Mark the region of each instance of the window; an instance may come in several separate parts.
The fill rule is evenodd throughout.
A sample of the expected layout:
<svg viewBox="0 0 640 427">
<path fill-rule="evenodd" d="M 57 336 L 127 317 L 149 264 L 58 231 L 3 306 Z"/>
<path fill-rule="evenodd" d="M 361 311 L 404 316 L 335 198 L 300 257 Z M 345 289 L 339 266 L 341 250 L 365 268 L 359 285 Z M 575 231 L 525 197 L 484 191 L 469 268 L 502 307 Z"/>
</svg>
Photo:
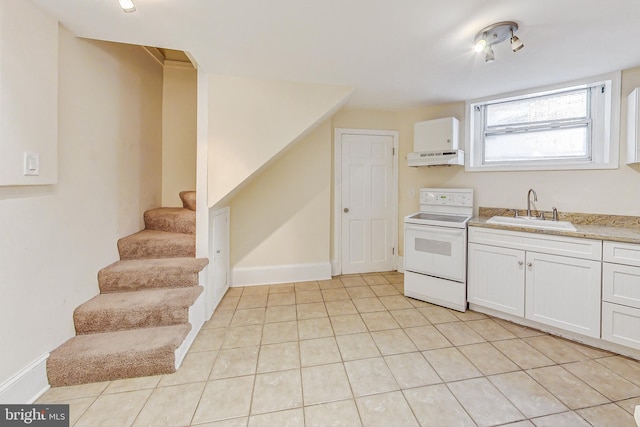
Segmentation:
<svg viewBox="0 0 640 427">
<path fill-rule="evenodd" d="M 514 95 L 471 102 L 467 102 L 468 150 L 470 154 L 467 170 L 521 170 L 618 168 L 618 122 L 620 76 L 619 72 L 605 80 L 598 80 L 548 89 L 540 89 Z"/>
</svg>

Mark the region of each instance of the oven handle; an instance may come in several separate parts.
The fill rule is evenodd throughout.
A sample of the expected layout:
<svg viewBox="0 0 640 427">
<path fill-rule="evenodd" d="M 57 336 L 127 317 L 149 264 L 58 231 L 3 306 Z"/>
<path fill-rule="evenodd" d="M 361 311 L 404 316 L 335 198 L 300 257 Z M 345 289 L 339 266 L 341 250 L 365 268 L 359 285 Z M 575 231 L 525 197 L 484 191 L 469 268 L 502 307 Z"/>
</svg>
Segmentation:
<svg viewBox="0 0 640 427">
<path fill-rule="evenodd" d="M 426 225 L 413 225 L 405 224 L 405 231 L 409 230 L 421 232 L 432 230 L 430 231 L 437 231 L 438 233 L 454 235 L 462 235 L 467 230 L 464 228 L 450 228 L 438 226 Z"/>
</svg>

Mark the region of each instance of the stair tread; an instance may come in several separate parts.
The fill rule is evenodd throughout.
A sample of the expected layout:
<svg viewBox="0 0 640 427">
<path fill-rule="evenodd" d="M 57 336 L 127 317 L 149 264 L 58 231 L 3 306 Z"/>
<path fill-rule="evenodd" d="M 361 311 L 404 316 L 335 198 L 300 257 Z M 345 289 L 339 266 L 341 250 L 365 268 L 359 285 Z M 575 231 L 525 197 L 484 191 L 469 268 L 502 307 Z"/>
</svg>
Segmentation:
<svg viewBox="0 0 640 427">
<path fill-rule="evenodd" d="M 150 310 L 171 307 L 190 307 L 202 292 L 203 288 L 199 286 L 194 286 L 183 288 L 174 288 L 143 290 L 131 292 L 120 292 L 100 294 L 77 307 L 75 311 L 77 314 L 90 312 L 107 310 L 114 311 L 131 311 L 143 309 Z"/>
<path fill-rule="evenodd" d="M 121 259 L 141 259 L 162 258 L 191 257 L 195 256 L 195 235 L 189 234 L 156 230 L 145 230 L 133 234 L 119 239 L 117 244 Z"/>
<path fill-rule="evenodd" d="M 198 285 L 198 274 L 210 261 L 206 258 L 180 257 L 179 258 L 135 259 L 118 261 L 98 271 L 98 281 L 101 293 L 128 292 L 149 289 L 188 287 Z"/>
<path fill-rule="evenodd" d="M 101 356 L 114 356 L 124 354 L 144 354 L 151 351 L 165 348 L 174 350 L 180 346 L 191 329 L 191 323 L 175 325 L 135 329 L 75 336 L 51 352 L 50 359 L 70 358 L 75 359 L 86 359 Z"/>
<path fill-rule="evenodd" d="M 156 214 L 173 215 L 180 215 L 191 216 L 195 217 L 195 212 L 189 209 L 182 207 L 161 207 L 148 210 L 144 213 Z"/>
<path fill-rule="evenodd" d="M 194 191 L 183 191 L 179 193 L 179 196 L 183 203 L 184 207 L 193 211 L 197 210 L 196 209 L 196 192 Z"/>
<path fill-rule="evenodd" d="M 184 208 L 172 207 L 166 208 L 162 207 L 146 211 L 144 214 L 145 229 L 159 230 L 189 234 L 195 234 L 196 215 L 194 211 Z"/>
<path fill-rule="evenodd" d="M 195 243 L 195 236 L 190 234 L 171 232 L 156 230 L 150 230 L 146 229 L 122 238 L 118 240 L 118 242 L 127 241 L 156 240 L 159 242 L 166 242 L 175 240 L 180 243 L 184 242 Z"/>
<path fill-rule="evenodd" d="M 148 269 L 156 270 L 161 269 L 182 269 L 194 273 L 201 271 L 210 261 L 206 258 L 178 257 L 174 258 L 143 259 L 123 260 L 118 261 L 100 270 L 100 272 L 119 273 L 131 273 Z"/>
<path fill-rule="evenodd" d="M 51 353 L 47 361 L 47 376 L 52 387 L 65 386 L 144 376 L 164 374 L 175 372 L 175 351 L 182 343 L 191 329 L 191 324 L 186 324 L 82 335 L 71 338 Z"/>
</svg>

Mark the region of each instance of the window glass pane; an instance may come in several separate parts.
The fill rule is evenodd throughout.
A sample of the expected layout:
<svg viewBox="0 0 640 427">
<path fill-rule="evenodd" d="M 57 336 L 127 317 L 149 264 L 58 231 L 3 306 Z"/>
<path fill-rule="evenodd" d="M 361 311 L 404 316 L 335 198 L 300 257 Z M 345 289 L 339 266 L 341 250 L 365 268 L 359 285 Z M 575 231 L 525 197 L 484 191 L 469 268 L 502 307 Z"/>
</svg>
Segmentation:
<svg viewBox="0 0 640 427">
<path fill-rule="evenodd" d="M 588 144 L 588 126 L 554 129 L 531 132 L 487 135 L 485 139 L 484 154 L 484 163 L 497 162 L 526 161 L 564 159 L 589 158 L 590 154 Z"/>
<path fill-rule="evenodd" d="M 500 126 L 571 119 L 584 118 L 588 117 L 588 89 L 582 89 L 580 90 L 537 97 L 486 105 L 487 126 Z"/>
</svg>

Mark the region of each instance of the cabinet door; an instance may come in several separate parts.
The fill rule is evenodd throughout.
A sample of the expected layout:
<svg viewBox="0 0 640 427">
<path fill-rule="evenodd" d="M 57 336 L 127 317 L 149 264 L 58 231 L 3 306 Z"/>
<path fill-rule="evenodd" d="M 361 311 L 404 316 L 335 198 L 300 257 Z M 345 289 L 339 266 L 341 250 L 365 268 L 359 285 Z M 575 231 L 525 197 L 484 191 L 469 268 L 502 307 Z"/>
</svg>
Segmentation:
<svg viewBox="0 0 640 427">
<path fill-rule="evenodd" d="M 526 318 L 535 321 L 596 338 L 600 338 L 601 274 L 601 262 L 530 252 L 526 253 Z"/>
<path fill-rule="evenodd" d="M 611 303 L 603 302 L 602 306 L 602 339 L 608 341 L 634 348 L 640 350 L 640 309 L 633 308 Z"/>
<path fill-rule="evenodd" d="M 522 317 L 524 316 L 524 284 L 525 274 L 524 267 L 525 251 L 469 243 L 468 248 L 468 302 L 503 312 Z"/>
<path fill-rule="evenodd" d="M 602 297 L 603 301 L 624 305 L 640 309 L 640 267 L 603 262 L 603 293 Z"/>
</svg>

